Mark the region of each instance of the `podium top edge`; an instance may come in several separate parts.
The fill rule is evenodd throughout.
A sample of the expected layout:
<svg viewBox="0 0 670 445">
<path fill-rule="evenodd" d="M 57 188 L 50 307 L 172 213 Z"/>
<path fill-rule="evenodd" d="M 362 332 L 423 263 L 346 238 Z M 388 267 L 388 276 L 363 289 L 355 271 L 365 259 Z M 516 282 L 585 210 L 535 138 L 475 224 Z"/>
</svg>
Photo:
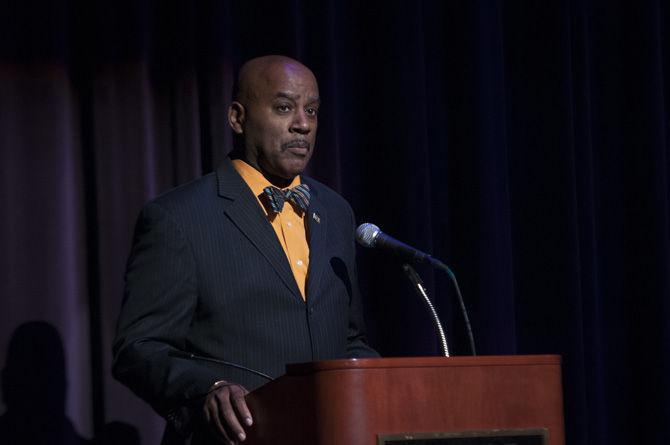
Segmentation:
<svg viewBox="0 0 670 445">
<path fill-rule="evenodd" d="M 471 367 L 494 366 L 519 366 L 542 365 L 561 365 L 561 359 L 560 355 L 507 355 L 503 356 L 469 356 L 447 357 L 412 357 L 348 359 L 327 360 L 303 363 L 287 364 L 286 369 L 286 375 L 302 375 L 322 371 L 366 369 L 399 368 L 438 367 Z"/>
</svg>

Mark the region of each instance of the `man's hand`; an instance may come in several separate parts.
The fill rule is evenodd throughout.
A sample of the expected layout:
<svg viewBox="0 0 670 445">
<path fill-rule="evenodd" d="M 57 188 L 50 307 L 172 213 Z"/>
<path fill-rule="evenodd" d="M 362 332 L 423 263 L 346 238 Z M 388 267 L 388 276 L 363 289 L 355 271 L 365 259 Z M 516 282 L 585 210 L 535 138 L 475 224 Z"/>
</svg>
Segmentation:
<svg viewBox="0 0 670 445">
<path fill-rule="evenodd" d="M 244 397 L 248 392 L 245 388 L 237 384 L 231 383 L 224 381 L 218 381 L 212 387 L 206 397 L 203 408 L 203 413 L 206 421 L 212 429 L 214 434 L 223 443 L 236 444 L 246 439 L 246 434 L 242 425 L 251 426 L 253 422 L 252 418 Z"/>
</svg>

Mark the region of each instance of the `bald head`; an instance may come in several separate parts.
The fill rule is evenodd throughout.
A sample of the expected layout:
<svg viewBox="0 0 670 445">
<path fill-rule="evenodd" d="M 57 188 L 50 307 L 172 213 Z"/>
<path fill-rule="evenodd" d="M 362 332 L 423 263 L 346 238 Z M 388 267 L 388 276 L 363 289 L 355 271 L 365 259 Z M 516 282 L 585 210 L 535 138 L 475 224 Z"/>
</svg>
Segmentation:
<svg viewBox="0 0 670 445">
<path fill-rule="evenodd" d="M 239 72 L 235 99 L 229 109 L 229 123 L 237 137 L 239 143 L 237 147 L 243 150 L 244 159 L 277 186 L 283 186 L 290 182 L 305 169 L 312 155 L 318 122 L 317 117 L 320 102 L 317 81 L 311 70 L 298 61 L 285 56 L 272 55 L 255 58 L 245 63 Z"/>
<path fill-rule="evenodd" d="M 255 58 L 245 62 L 239 70 L 235 95 L 235 100 L 244 103 L 249 100 L 253 100 L 257 98 L 258 92 L 283 74 L 288 72 L 309 78 L 316 84 L 316 78 L 310 69 L 298 61 L 289 57 L 280 55 L 269 55 Z"/>
</svg>

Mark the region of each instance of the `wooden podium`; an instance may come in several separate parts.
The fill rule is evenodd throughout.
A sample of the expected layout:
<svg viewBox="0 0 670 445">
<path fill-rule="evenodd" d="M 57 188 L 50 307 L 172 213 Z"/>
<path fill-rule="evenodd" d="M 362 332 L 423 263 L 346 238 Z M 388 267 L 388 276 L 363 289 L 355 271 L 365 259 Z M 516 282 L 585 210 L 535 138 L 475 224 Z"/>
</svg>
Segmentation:
<svg viewBox="0 0 670 445">
<path fill-rule="evenodd" d="M 289 365 L 285 375 L 249 394 L 247 400 L 254 417 L 254 425 L 248 429 L 248 445 L 336 445 L 475 444 L 564 445 L 563 416 L 560 357 L 547 355 L 534 356 L 504 356 L 403 358 L 338 360 Z"/>
</svg>

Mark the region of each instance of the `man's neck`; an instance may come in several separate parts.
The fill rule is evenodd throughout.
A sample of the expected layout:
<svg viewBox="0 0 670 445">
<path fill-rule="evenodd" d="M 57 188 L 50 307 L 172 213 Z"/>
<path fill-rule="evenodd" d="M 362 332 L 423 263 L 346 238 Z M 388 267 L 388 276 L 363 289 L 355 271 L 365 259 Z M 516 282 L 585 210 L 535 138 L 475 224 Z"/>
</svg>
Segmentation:
<svg viewBox="0 0 670 445">
<path fill-rule="evenodd" d="M 296 177 L 289 179 L 283 178 L 269 174 L 265 172 L 260 169 L 257 169 L 270 183 L 276 187 L 283 189 L 288 187 L 293 181 Z"/>
<path fill-rule="evenodd" d="M 251 161 L 244 153 L 237 150 L 233 150 L 229 155 L 231 159 L 240 159 L 259 172 L 274 186 L 282 189 L 286 188 L 294 181 L 295 177 L 289 179 L 273 175 L 265 171 L 259 166 L 257 162 Z"/>
</svg>

